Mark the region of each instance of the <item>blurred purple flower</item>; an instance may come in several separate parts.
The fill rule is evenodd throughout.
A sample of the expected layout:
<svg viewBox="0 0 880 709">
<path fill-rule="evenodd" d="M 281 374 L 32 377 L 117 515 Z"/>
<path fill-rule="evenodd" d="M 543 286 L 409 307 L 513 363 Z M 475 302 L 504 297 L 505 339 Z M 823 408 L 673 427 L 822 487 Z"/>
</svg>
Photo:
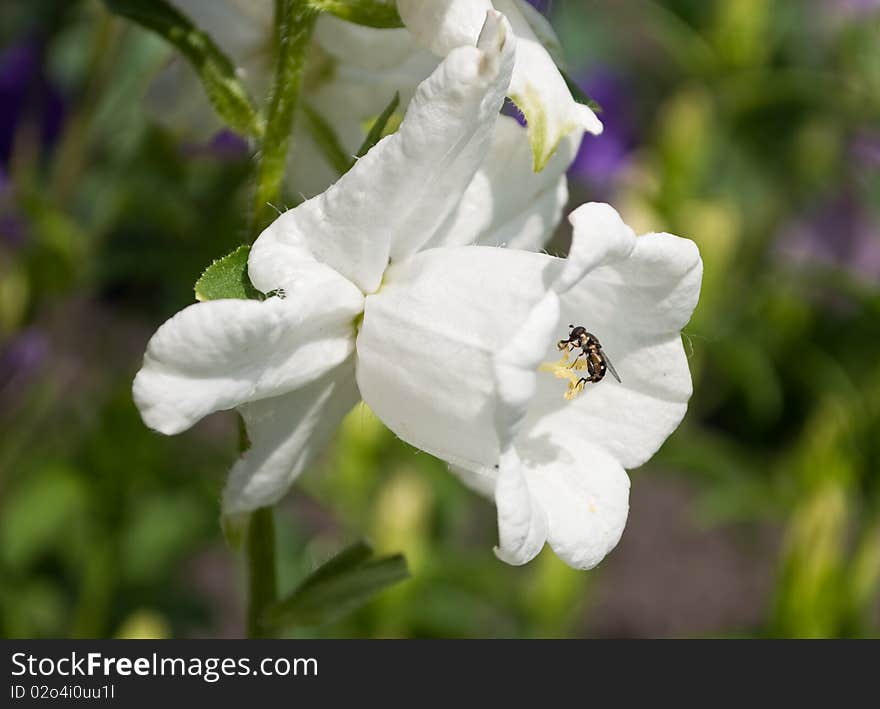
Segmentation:
<svg viewBox="0 0 880 709">
<path fill-rule="evenodd" d="M 31 328 L 20 333 L 0 347 L 0 390 L 15 389 L 21 386 L 35 374 L 45 362 L 49 353 L 48 339 L 43 332 L 35 328 Z"/>
<path fill-rule="evenodd" d="M 39 127 L 42 145 L 52 145 L 60 133 L 64 112 L 64 102 L 60 94 L 47 79 L 43 67 L 43 53 L 40 43 L 34 40 L 26 40 L 6 48 L 0 55 L 0 166 L 9 165 L 16 133 L 24 121 L 36 122 Z"/>
<path fill-rule="evenodd" d="M 22 246 L 26 239 L 26 230 L 24 222 L 16 212 L 14 204 L 14 197 L 11 183 L 2 167 L 0 167 L 0 245 L 15 248 Z"/>
<path fill-rule="evenodd" d="M 552 0 L 528 0 L 528 2 L 540 12 L 546 15 L 550 14 L 552 4 Z"/>
<path fill-rule="evenodd" d="M 822 205 L 807 217 L 794 220 L 784 227 L 777 243 L 777 253 L 797 264 L 822 264 L 839 266 L 858 278 L 874 283 L 880 283 L 880 223 L 870 215 L 855 195 L 845 192 Z"/>
<path fill-rule="evenodd" d="M 234 161 L 247 159 L 250 154 L 250 148 L 247 140 L 235 132 L 228 129 L 221 129 L 207 142 L 184 141 L 181 146 L 181 150 L 186 157 L 200 157 L 204 156 L 216 158 L 220 160 L 227 160 Z"/>
<path fill-rule="evenodd" d="M 620 173 L 630 162 L 632 150 L 637 144 L 627 87 L 619 75 L 607 70 L 598 70 L 577 81 L 587 94 L 596 100 L 602 108 L 600 116 L 604 126 L 603 132 L 600 136 L 585 135 L 579 152 L 569 171 L 571 177 L 602 191 L 610 191 Z"/>
<path fill-rule="evenodd" d="M 876 130 L 865 130 L 854 137 L 850 145 L 850 151 L 854 159 L 862 166 L 870 170 L 876 170 L 880 169 L 880 131 Z"/>
<path fill-rule="evenodd" d="M 852 17 L 856 17 L 871 13 L 880 9 L 880 0 L 824 0 L 824 4 L 827 10 L 836 14 Z"/>
</svg>

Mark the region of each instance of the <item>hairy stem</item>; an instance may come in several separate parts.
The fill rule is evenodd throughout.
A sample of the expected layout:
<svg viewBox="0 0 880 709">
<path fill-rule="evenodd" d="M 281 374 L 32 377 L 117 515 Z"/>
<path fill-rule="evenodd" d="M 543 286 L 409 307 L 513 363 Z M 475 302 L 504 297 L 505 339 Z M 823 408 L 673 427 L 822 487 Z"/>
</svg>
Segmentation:
<svg viewBox="0 0 880 709">
<path fill-rule="evenodd" d="M 261 143 L 254 201 L 251 235 L 254 239 L 272 220 L 276 214 L 276 205 L 281 195 L 285 166 L 302 77 L 306 48 L 318 15 L 307 0 L 276 0 L 276 16 L 275 20 L 277 48 L 276 72 L 268 103 L 265 132 Z"/>
</svg>

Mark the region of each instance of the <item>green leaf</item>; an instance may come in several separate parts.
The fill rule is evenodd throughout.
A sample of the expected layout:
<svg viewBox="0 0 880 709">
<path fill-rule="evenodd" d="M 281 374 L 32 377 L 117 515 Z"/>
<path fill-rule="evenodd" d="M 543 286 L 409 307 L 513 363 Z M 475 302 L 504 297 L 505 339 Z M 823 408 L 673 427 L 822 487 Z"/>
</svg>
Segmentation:
<svg viewBox="0 0 880 709">
<path fill-rule="evenodd" d="M 307 127 L 313 139 L 318 146 L 329 163 L 340 175 L 345 174 L 350 169 L 354 162 L 352 156 L 346 153 L 333 127 L 315 110 L 307 104 L 303 104 L 303 109 L 307 122 Z"/>
<path fill-rule="evenodd" d="M 574 99 L 579 103 L 586 105 L 597 114 L 601 114 L 603 109 L 599 103 L 585 92 L 566 71 L 559 69 Z"/>
<path fill-rule="evenodd" d="M 287 597 L 267 610 L 265 623 L 275 626 L 317 626 L 333 621 L 353 611 L 364 604 L 380 591 L 409 577 L 406 559 L 401 555 L 370 559 L 374 550 L 365 542 L 361 541 L 344 550 L 313 572 Z"/>
<path fill-rule="evenodd" d="M 389 104 L 375 121 L 370 129 L 366 138 L 356 154 L 358 158 L 363 157 L 370 149 L 376 145 L 382 137 L 391 118 L 397 109 L 400 103 L 400 96 L 397 91 Z"/>
<path fill-rule="evenodd" d="M 197 300 L 204 301 L 223 299 L 260 299 L 261 295 L 252 285 L 248 276 L 247 267 L 250 246 L 244 245 L 226 256 L 214 261 L 203 273 L 195 285 L 195 295 Z"/>
<path fill-rule="evenodd" d="M 353 23 L 376 28 L 400 28 L 404 26 L 398 13 L 395 0 L 309 0 L 309 4 L 315 9 L 322 12 L 326 12 Z"/>
<path fill-rule="evenodd" d="M 263 134 L 263 122 L 246 90 L 236 74 L 235 66 L 207 34 L 200 30 L 187 18 L 165 0 L 104 0 L 108 9 L 158 34 L 178 49 L 194 68 L 201 79 L 209 99 L 221 119 L 233 129 L 243 134 L 258 137 Z"/>
</svg>

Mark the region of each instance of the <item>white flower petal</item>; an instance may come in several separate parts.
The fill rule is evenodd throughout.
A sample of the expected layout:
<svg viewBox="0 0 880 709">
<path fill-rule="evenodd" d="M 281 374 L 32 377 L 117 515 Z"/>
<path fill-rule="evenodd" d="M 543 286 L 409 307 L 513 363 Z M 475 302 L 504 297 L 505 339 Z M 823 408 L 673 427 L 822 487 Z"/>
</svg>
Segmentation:
<svg viewBox="0 0 880 709">
<path fill-rule="evenodd" d="M 363 297 L 354 286 L 339 276 L 323 281 L 324 288 L 310 289 L 264 300 L 218 300 L 195 304 L 181 311 L 160 327 L 149 343 L 142 368 L 135 379 L 133 387 L 134 398 L 146 425 L 165 434 L 174 434 L 185 430 L 209 413 L 232 408 L 243 403 L 282 394 L 309 383 L 345 360 L 354 349 L 354 319 L 362 310 Z"/>
<path fill-rule="evenodd" d="M 564 390 L 559 381 L 545 375 L 539 378 L 537 392 L 528 411 L 525 428 L 544 422 L 569 438 L 581 439 L 610 454 L 627 469 L 638 467 L 650 459 L 672 432 L 678 427 L 686 412 L 692 385 L 686 356 L 678 333 L 659 343 L 633 345 L 634 349 L 626 350 L 614 339 L 599 335 L 603 348 L 623 380 L 620 384 L 608 374 L 601 383 L 586 385 L 584 392 L 572 402 L 560 402 Z"/>
<path fill-rule="evenodd" d="M 335 61 L 309 87 L 303 99 L 324 118 L 333 129 L 345 153 L 353 158 L 365 139 L 367 129 L 389 104 L 396 93 L 400 95 L 399 115 L 404 113 L 419 84 L 435 70 L 439 62 L 437 57 L 419 45 L 406 29 L 375 29 L 344 21 L 329 14 L 322 14 L 317 21 L 313 41 Z M 295 149 L 289 152 L 287 181 L 304 200 L 322 192 L 339 178 L 337 167 L 331 165 L 312 138 L 304 117 L 300 116 L 295 120 L 293 142 Z"/>
<path fill-rule="evenodd" d="M 630 255 L 635 247 L 636 239 L 632 229 L 624 223 L 617 212 L 610 205 L 602 203 L 586 203 L 570 213 L 569 220 L 573 228 L 572 243 L 563 273 L 554 285 L 557 292 L 564 293 L 582 280 L 585 275 L 597 267 L 610 262 L 622 262 Z"/>
<path fill-rule="evenodd" d="M 615 547 L 622 535 L 628 515 L 629 479 L 621 464 L 606 452 L 588 442 L 571 430 L 559 430 L 549 421 L 519 437 L 514 447 L 503 454 L 499 468 L 468 469 L 450 465 L 450 470 L 472 489 L 484 496 L 495 499 L 499 521 L 499 546 L 495 552 L 503 561 L 516 565 L 527 562 L 537 554 L 546 539 L 557 555 L 570 566 L 580 569 L 592 569 Z"/>
<path fill-rule="evenodd" d="M 533 169 L 541 172 L 563 137 L 578 130 L 597 134 L 602 132 L 602 124 L 590 108 L 575 101 L 552 57 L 542 42 L 542 37 L 546 42 L 549 28 L 546 23 L 537 25 L 541 38 L 535 33 L 533 14 L 524 15 L 520 4 L 512 0 L 494 0 L 494 7 L 507 17 L 518 39 L 516 63 L 508 94 L 525 115 L 529 125 L 529 137 L 533 153 Z M 426 46 L 442 57 L 456 47 L 472 43 L 479 30 L 481 17 L 493 5 L 487 0 L 398 0 L 398 9 L 407 28 Z M 559 42 L 553 42 L 554 52 Z"/>
<path fill-rule="evenodd" d="M 250 267 L 255 284 L 263 281 L 261 249 L 279 246 L 290 249 L 296 259 L 306 252 L 340 272 L 367 293 L 377 289 L 389 259 L 400 260 L 426 243 L 456 205 L 485 156 L 510 77 L 516 45 L 504 18 L 494 12 L 485 17 L 485 27 L 477 46 L 461 47 L 452 52 L 418 89 L 399 131 L 381 141 L 329 190 L 280 216 L 253 245 Z"/>
<path fill-rule="evenodd" d="M 617 382 L 609 375 L 599 384 L 588 384 L 581 396 L 561 408 L 559 404 L 559 381 L 542 376 L 528 413 L 529 426 L 545 420 L 556 429 L 584 439 L 605 450 L 626 468 L 638 467 L 649 459 L 682 421 L 692 389 L 692 380 L 680 334 L 698 301 L 703 266 L 694 242 L 666 234 L 654 234 L 636 238 L 631 257 L 593 269 L 561 298 L 562 324 L 582 325 L 597 336 L 623 382 Z M 556 354 L 550 345 L 546 357 L 551 360 Z"/>
<path fill-rule="evenodd" d="M 398 11 L 406 27 L 418 41 L 439 56 L 445 56 L 457 47 L 473 44 L 482 26 L 487 13 L 495 8 L 490 0 L 397 0 Z"/>
<path fill-rule="evenodd" d="M 679 331 L 688 323 L 699 299 L 703 268 L 698 248 L 693 241 L 664 233 L 643 235 L 636 239 L 631 256 L 616 263 L 603 265 L 590 272 L 589 296 L 582 296 L 589 300 L 589 312 L 596 313 L 605 320 L 612 320 L 614 310 L 627 312 L 628 330 L 646 335 L 660 335 Z"/>
<path fill-rule="evenodd" d="M 508 95 L 518 106 L 526 118 L 533 152 L 533 166 L 536 172 L 543 169 L 564 136 L 576 131 L 586 131 L 596 135 L 602 132 L 602 123 L 590 108 L 575 101 L 563 77 L 550 54 L 535 34 L 514 0 L 495 0 L 496 8 L 507 16 L 518 39 L 517 62 Z"/>
<path fill-rule="evenodd" d="M 251 446 L 231 470 L 223 495 L 223 510 L 225 515 L 234 515 L 277 503 L 296 479 L 326 446 L 342 419 L 360 399 L 354 379 L 353 362 L 348 361 L 310 384 L 291 393 L 243 405 L 239 409 L 246 425 Z"/>
<path fill-rule="evenodd" d="M 340 19 L 330 14 L 324 13 L 317 20 L 312 39 L 319 44 L 323 50 L 339 62 L 338 66 L 345 67 L 351 70 L 359 69 L 368 75 L 376 76 L 380 73 L 390 72 L 393 74 L 412 62 L 414 55 L 431 56 L 405 28 L 389 29 L 374 28 L 360 25 Z M 413 88 L 428 75 L 424 74 L 413 84 Z M 438 62 L 434 57 L 431 67 L 435 68 Z"/>
<path fill-rule="evenodd" d="M 533 500 L 546 517 L 548 526 L 547 540 L 557 555 L 570 566 L 581 569 L 592 569 L 616 546 L 623 532 L 628 514 L 629 479 L 621 464 L 611 456 L 570 432 L 558 432 L 549 425 L 535 429 L 516 443 Z"/>
<path fill-rule="evenodd" d="M 539 173 L 532 171 L 532 157 L 524 129 L 513 117 L 501 116 L 496 124 L 490 151 L 462 197 L 458 207 L 431 242 L 431 246 L 447 246 L 481 244 L 539 251 L 553 235 L 568 199 L 566 171 L 576 154 L 581 133 L 568 135 L 551 159 L 546 169 Z"/>
<path fill-rule="evenodd" d="M 501 456 L 494 495 L 498 514 L 499 544 L 494 550 L 498 558 L 512 565 L 522 565 L 534 558 L 540 551 L 548 537 L 548 521 L 543 509 L 534 498 L 515 449 L 510 448 Z"/>
<path fill-rule="evenodd" d="M 358 380 L 364 399 L 393 431 L 404 440 L 454 464 L 471 469 L 495 465 L 504 443 L 524 414 L 532 395 L 537 366 L 560 337 L 558 294 L 592 266 L 623 258 L 633 249 L 636 239 L 609 206 L 596 204 L 580 209 L 575 217 L 578 234 L 570 261 L 530 252 L 477 246 L 430 249 L 389 267 L 381 291 L 366 298 L 364 319 L 358 338 Z M 611 299 L 603 306 L 619 320 L 628 321 L 631 314 Z M 575 293 L 587 292 L 574 287 L 562 297 L 579 309 Z M 560 389 L 558 406 L 564 405 Z M 561 317 L 568 317 L 570 306 Z"/>
<path fill-rule="evenodd" d="M 357 340 L 357 377 L 363 398 L 390 429 L 407 442 L 452 463 L 471 469 L 496 465 L 501 450 L 495 418 L 499 414 L 494 355 L 510 347 L 510 338 L 523 328 L 533 310 L 543 300 L 561 268 L 562 261 L 542 254 L 489 247 L 459 247 L 427 250 L 388 268 L 382 290 L 366 299 L 364 318 Z M 507 382 L 511 397 L 522 393 L 521 384 Z M 542 351 L 546 342 L 537 343 Z"/>
<path fill-rule="evenodd" d="M 592 568 L 619 540 L 627 515 L 629 482 L 623 468 L 642 464 L 682 420 L 692 385 L 679 333 L 697 302 L 702 266 L 694 244 L 663 233 L 636 238 L 609 206 L 586 205 L 573 216 L 576 233 L 569 260 L 529 252 L 481 247 L 438 248 L 426 251 L 388 269 L 382 290 L 366 299 L 364 320 L 358 339 L 358 382 L 363 396 L 382 420 L 404 440 L 447 461 L 465 483 L 485 495 L 495 495 L 499 510 L 500 557 L 521 564 L 540 550 L 542 519 L 546 519 L 548 541 L 566 562 L 578 568 Z M 575 401 L 565 401 L 565 383 L 536 369 L 540 360 L 559 360 L 556 341 L 566 335 L 568 322 L 584 326 L 597 334 L 624 381 L 622 385 L 608 376 L 599 384 L 589 384 Z"/>
<path fill-rule="evenodd" d="M 535 7 L 527 0 L 515 0 L 516 5 L 519 10 L 538 40 L 547 51 L 558 67 L 565 67 L 565 62 L 563 49 L 559 39 L 549 20 Z"/>
</svg>

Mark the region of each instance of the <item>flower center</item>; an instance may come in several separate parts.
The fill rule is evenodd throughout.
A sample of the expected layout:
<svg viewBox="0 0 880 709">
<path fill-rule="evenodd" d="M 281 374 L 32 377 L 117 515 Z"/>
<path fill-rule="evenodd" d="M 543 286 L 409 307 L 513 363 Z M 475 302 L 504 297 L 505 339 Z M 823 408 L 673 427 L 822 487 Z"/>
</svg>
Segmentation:
<svg viewBox="0 0 880 709">
<path fill-rule="evenodd" d="M 564 356 L 556 362 L 544 362 L 539 367 L 539 371 L 551 373 L 557 378 L 567 380 L 569 385 L 563 395 L 566 400 L 573 400 L 584 391 L 586 380 L 576 373 L 588 368 L 586 360 L 575 357 L 574 361 L 569 360 L 571 350 L 570 346 L 564 346 Z"/>
</svg>

